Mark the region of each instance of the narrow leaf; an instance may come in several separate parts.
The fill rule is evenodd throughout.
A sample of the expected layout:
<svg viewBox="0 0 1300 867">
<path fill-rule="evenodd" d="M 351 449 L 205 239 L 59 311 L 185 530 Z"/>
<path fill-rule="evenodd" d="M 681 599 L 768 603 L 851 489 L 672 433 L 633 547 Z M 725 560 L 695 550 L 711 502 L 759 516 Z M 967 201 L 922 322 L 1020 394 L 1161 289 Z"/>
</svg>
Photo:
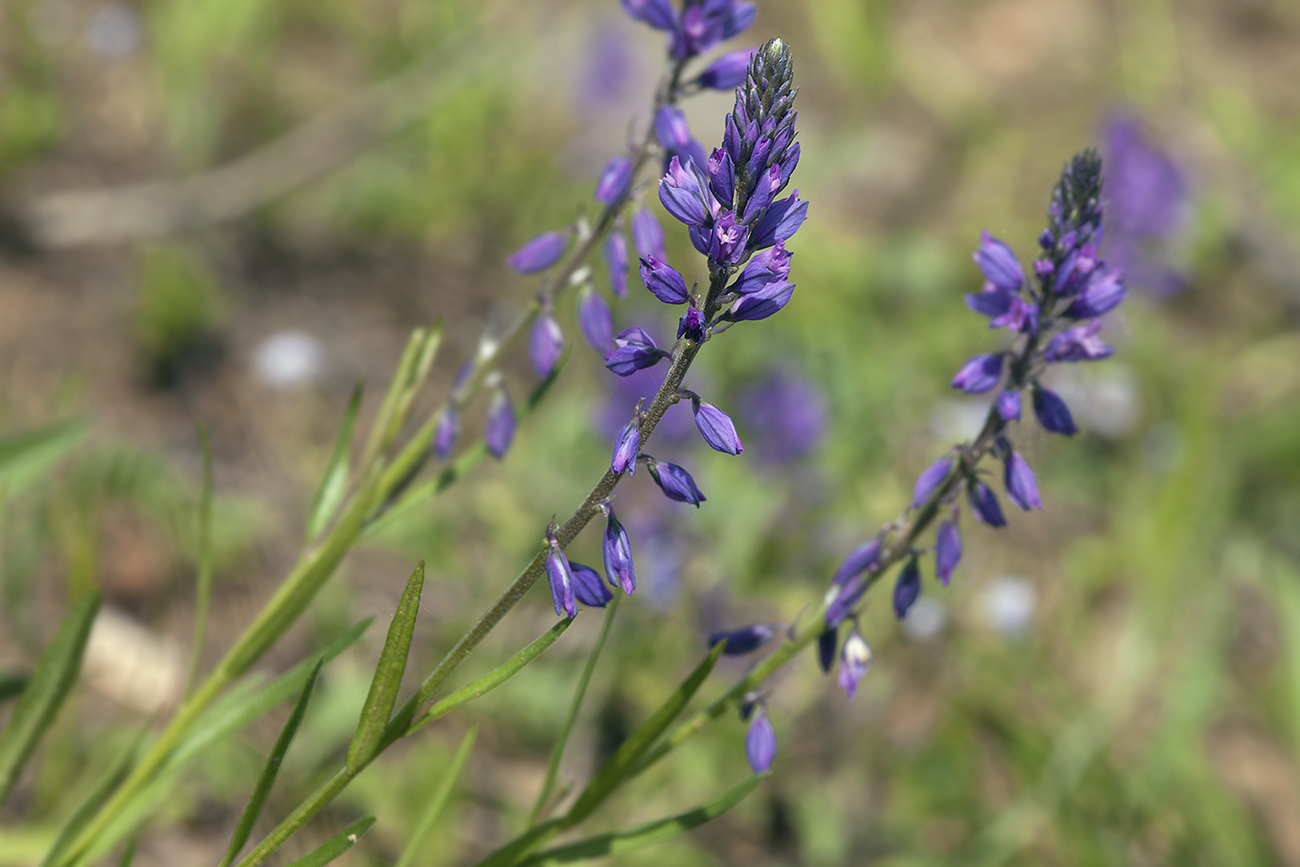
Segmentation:
<svg viewBox="0 0 1300 867">
<path fill-rule="evenodd" d="M 72 607 L 52 641 L 39 658 L 29 684 L 17 702 L 7 728 L 0 735 L 0 804 L 5 800 L 18 778 L 20 771 L 43 735 L 49 730 L 59 709 L 74 685 L 78 675 L 85 649 L 101 600 L 101 594 L 96 590 L 82 596 Z"/>
<path fill-rule="evenodd" d="M 318 848 L 308 855 L 289 863 L 286 867 L 321 867 L 331 862 L 350 849 L 375 821 L 375 816 L 368 816 L 353 822 Z"/>
<path fill-rule="evenodd" d="M 136 838 L 132 837 L 128 842 L 123 851 L 121 859 L 119 861 L 119 867 L 131 867 L 133 862 L 136 850 Z"/>
<path fill-rule="evenodd" d="M 359 465 L 366 468 L 376 455 L 390 444 L 387 441 L 387 433 L 400 399 L 410 379 L 412 367 L 416 363 L 427 334 L 423 328 L 416 328 L 410 335 L 392 380 L 372 424 L 370 434 Z"/>
<path fill-rule="evenodd" d="M 413 633 L 418 613 L 425 573 L 425 562 L 420 560 L 411 576 L 392 620 L 357 728 L 348 750 L 346 764 L 349 771 L 357 771 L 372 759 L 379 749 L 396 700 L 406 665 Z"/>
<path fill-rule="evenodd" d="M 203 464 L 198 523 L 198 567 L 194 634 L 191 658 L 184 694 L 188 696 L 197 680 L 205 636 L 213 576 L 212 521 L 213 477 L 210 441 L 206 427 L 199 423 L 198 432 Z"/>
<path fill-rule="evenodd" d="M 0 437 L 0 483 L 10 495 L 16 493 L 38 478 L 81 441 L 89 430 L 89 423 L 83 419 L 75 419 L 31 431 Z"/>
<path fill-rule="evenodd" d="M 349 479 L 349 462 L 354 427 L 362 396 L 362 387 L 359 382 L 353 390 L 335 441 L 331 456 L 308 511 L 307 530 L 307 540 L 313 540 L 320 534 L 337 510 L 345 495 Z"/>
<path fill-rule="evenodd" d="M 422 813 L 412 834 L 395 867 L 411 867 L 425 838 L 439 817 L 449 799 L 454 786 L 473 747 L 477 729 L 472 727 L 462 740 L 459 748 L 450 765 L 443 775 L 437 790 Z"/>
<path fill-rule="evenodd" d="M 128 748 L 117 758 L 104 775 L 89 791 L 61 828 L 54 842 L 41 863 L 41 867 L 56 863 L 75 835 L 81 830 L 114 790 L 132 767 L 147 729 L 142 729 L 133 739 Z"/>
<path fill-rule="evenodd" d="M 619 831 L 590 838 L 565 846 L 543 851 L 522 861 L 519 867 L 547 867 L 606 857 L 662 843 L 714 819 L 726 812 L 745 798 L 765 779 L 766 775 L 756 775 L 748 778 L 715 799 L 691 811 Z"/>
<path fill-rule="evenodd" d="M 233 834 L 228 849 L 219 867 L 225 867 L 231 863 L 246 843 L 264 807 L 284 757 L 297 732 L 311 697 L 312 692 L 324 660 L 318 658 L 305 683 L 293 710 L 284 725 L 271 751 Z"/>
</svg>

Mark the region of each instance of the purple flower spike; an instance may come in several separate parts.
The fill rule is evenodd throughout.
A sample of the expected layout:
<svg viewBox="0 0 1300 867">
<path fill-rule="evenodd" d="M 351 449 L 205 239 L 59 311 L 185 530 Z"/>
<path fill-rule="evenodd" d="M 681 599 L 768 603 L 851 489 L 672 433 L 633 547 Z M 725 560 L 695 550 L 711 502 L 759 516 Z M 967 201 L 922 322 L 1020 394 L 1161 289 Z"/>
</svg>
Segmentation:
<svg viewBox="0 0 1300 867">
<path fill-rule="evenodd" d="M 611 471 L 617 475 L 624 473 L 634 474 L 640 446 L 640 437 L 639 422 L 638 418 L 632 418 L 623 429 L 620 434 L 614 450 L 611 466 Z"/>
<path fill-rule="evenodd" d="M 453 406 L 447 406 L 440 415 L 434 439 L 434 449 L 436 457 L 439 462 L 444 462 L 450 457 L 459 432 L 459 415 Z"/>
<path fill-rule="evenodd" d="M 766 773 L 771 767 L 777 754 L 777 742 L 773 728 L 764 708 L 760 708 L 752 717 L 745 741 L 746 756 L 754 774 Z"/>
<path fill-rule="evenodd" d="M 940 527 L 937 533 L 935 552 L 936 566 L 936 574 L 944 586 L 948 586 L 949 580 L 960 560 L 962 555 L 962 541 L 960 531 L 955 521 L 946 521 Z"/>
<path fill-rule="evenodd" d="M 992 527 L 1002 527 L 1006 525 L 1006 521 L 996 497 L 992 490 L 984 483 L 977 479 L 971 479 L 967 487 L 968 498 L 973 512 L 978 520 Z"/>
<path fill-rule="evenodd" d="M 1041 426 L 1047 431 L 1068 436 L 1078 433 L 1078 429 L 1075 424 L 1068 406 L 1062 398 L 1054 392 L 1035 384 L 1032 394 L 1032 401 L 1035 414 Z"/>
<path fill-rule="evenodd" d="M 919 476 L 914 486 L 914 496 L 911 508 L 917 508 L 924 504 L 946 479 L 953 465 L 952 457 L 944 457 L 935 462 Z"/>
<path fill-rule="evenodd" d="M 573 594 L 577 602 L 589 607 L 606 607 L 613 598 L 613 592 L 605 585 L 600 576 L 595 570 L 589 567 L 575 562 L 570 562 Z"/>
<path fill-rule="evenodd" d="M 606 527 L 604 532 L 602 550 L 607 579 L 610 583 L 620 587 L 628 596 L 635 592 L 636 582 L 629 540 L 625 530 L 614 514 L 612 507 L 607 507 L 608 515 Z"/>
<path fill-rule="evenodd" d="M 698 344 L 703 342 L 705 335 L 705 320 L 702 312 L 692 304 L 680 319 L 677 334 L 677 340 L 684 336 L 692 343 Z"/>
<path fill-rule="evenodd" d="M 562 331 L 549 309 L 544 309 L 535 320 L 530 334 L 529 349 L 530 359 L 537 374 L 543 378 L 548 377 L 563 351 L 564 343 Z"/>
<path fill-rule="evenodd" d="M 835 658 L 838 648 L 838 628 L 824 628 L 818 638 L 818 660 L 823 672 L 829 673 L 834 664 Z"/>
<path fill-rule="evenodd" d="M 627 15 L 632 18 L 643 22 L 656 29 L 671 31 L 675 25 L 675 15 L 668 0 L 621 0 L 622 7 Z"/>
<path fill-rule="evenodd" d="M 552 594 L 555 615 L 573 617 L 577 614 L 573 583 L 572 569 L 566 556 L 552 537 L 546 559 L 546 571 Z"/>
<path fill-rule="evenodd" d="M 736 87 L 744 82 L 751 59 L 757 53 L 757 48 L 750 48 L 730 52 L 719 57 L 702 72 L 696 81 L 702 87 L 720 90 L 728 90 Z"/>
<path fill-rule="evenodd" d="M 624 299 L 627 295 L 627 272 L 629 261 L 627 239 L 621 231 L 613 231 L 607 238 L 602 251 L 607 265 L 611 287 L 616 296 Z"/>
<path fill-rule="evenodd" d="M 767 210 L 763 217 L 754 228 L 750 241 L 751 249 L 759 250 L 787 240 L 794 235 L 806 218 L 808 202 L 798 200 L 798 189 L 791 196 L 774 202 Z"/>
<path fill-rule="evenodd" d="M 630 188 L 632 177 L 632 167 L 631 160 L 625 156 L 611 158 L 605 167 L 599 180 L 595 193 L 595 200 L 610 208 L 627 193 Z"/>
<path fill-rule="evenodd" d="M 845 642 L 841 655 L 838 683 L 850 700 L 854 697 L 858 683 L 870 668 L 873 657 L 870 649 L 860 633 L 855 628 Z"/>
<path fill-rule="evenodd" d="M 669 304 L 681 304 L 688 300 L 689 294 L 683 277 L 673 268 L 655 257 L 647 257 L 640 260 L 640 276 L 645 287 L 660 300 Z"/>
<path fill-rule="evenodd" d="M 640 258 L 654 258 L 661 261 L 666 261 L 664 230 L 656 217 L 648 210 L 641 208 L 634 215 L 631 222 L 631 229 L 634 245 Z"/>
<path fill-rule="evenodd" d="M 984 392 L 996 386 L 1001 377 L 1004 361 L 1003 353 L 992 353 L 973 357 L 960 369 L 951 382 L 951 387 L 960 389 L 964 392 L 971 394 Z"/>
<path fill-rule="evenodd" d="M 988 281 L 998 288 L 1010 292 L 1018 292 L 1024 283 L 1024 272 L 1015 255 L 1005 243 L 991 236 L 985 230 L 982 234 L 979 249 L 973 254 L 973 258 Z"/>
<path fill-rule="evenodd" d="M 489 406 L 484 436 L 489 450 L 498 460 L 502 459 L 512 443 L 516 427 L 516 419 L 512 403 L 504 388 L 499 388 L 493 396 Z"/>
<path fill-rule="evenodd" d="M 668 498 L 675 501 L 694 505 L 698 508 L 701 502 L 706 500 L 705 495 L 699 490 L 690 474 L 680 466 L 668 462 L 656 461 L 652 459 L 648 465 L 652 478 Z"/>
<path fill-rule="evenodd" d="M 612 340 L 613 330 L 612 313 L 609 306 L 594 285 L 587 283 L 580 289 L 577 302 L 577 314 L 580 331 L 587 343 L 600 353 L 607 351 Z"/>
<path fill-rule="evenodd" d="M 796 285 L 784 280 L 779 280 L 767 284 L 761 289 L 753 293 L 742 296 L 721 318 L 730 321 L 756 321 L 770 317 L 785 307 L 790 300 Z"/>
<path fill-rule="evenodd" d="M 613 338 L 615 348 L 603 357 L 608 369 L 620 376 L 629 376 L 639 370 L 654 366 L 662 359 L 671 356 L 668 352 L 659 349 L 651 337 L 642 328 L 634 327 L 621 332 Z"/>
<path fill-rule="evenodd" d="M 902 620 L 919 597 L 921 590 L 920 572 L 917 559 L 914 555 L 901 571 L 896 581 L 893 594 L 893 609 L 897 619 Z"/>
<path fill-rule="evenodd" d="M 743 295 L 759 292 L 773 283 L 785 280 L 790 273 L 792 253 L 786 251 L 782 243 L 754 255 L 745 266 L 737 280 L 729 287 L 730 291 Z"/>
<path fill-rule="evenodd" d="M 679 156 L 673 156 L 659 187 L 659 197 L 666 210 L 679 221 L 689 226 L 702 227 L 712 219 L 713 202 L 708 180 L 694 162 L 688 160 L 683 168 Z"/>
<path fill-rule="evenodd" d="M 1017 452 L 1009 451 L 1004 462 L 1004 481 L 1008 496 L 1021 508 L 1026 511 L 1044 509 L 1042 504 L 1033 470 Z"/>
<path fill-rule="evenodd" d="M 735 630 L 718 632 L 711 635 L 708 642 L 710 648 L 725 640 L 727 644 L 721 653 L 730 656 L 745 655 L 759 649 L 774 637 L 777 633 L 777 628 L 768 624 L 756 624 Z"/>
<path fill-rule="evenodd" d="M 1095 320 L 1085 325 L 1069 329 L 1053 337 L 1046 348 L 1045 357 L 1048 362 L 1073 362 L 1102 360 L 1113 354 L 1114 349 L 1096 337 L 1101 327 L 1101 322 Z"/>
<path fill-rule="evenodd" d="M 1001 392 L 996 401 L 996 407 L 1000 417 L 1006 422 L 1021 419 L 1021 396 L 1019 390 L 1008 389 Z"/>
<path fill-rule="evenodd" d="M 699 430 L 708 445 L 715 450 L 726 454 L 737 455 L 745 451 L 732 421 L 726 413 L 713 405 L 694 397 L 693 402 L 694 419 Z"/>
<path fill-rule="evenodd" d="M 527 274 L 543 271 L 555 264 L 563 254 L 568 242 L 568 232 L 557 231 L 543 234 L 531 240 L 507 259 L 507 264 L 519 273 Z"/>
<path fill-rule="evenodd" d="M 1088 319 L 1100 316 L 1114 308 L 1124 300 L 1127 291 L 1117 270 L 1111 270 L 1103 274 L 1094 271 L 1093 277 L 1064 312 L 1064 316 L 1074 319 Z"/>
<path fill-rule="evenodd" d="M 833 578 L 833 585 L 843 585 L 850 579 L 868 570 L 874 571 L 879 559 L 881 548 L 881 540 L 877 537 L 869 540 L 860 545 L 849 554 L 837 570 Z"/>
</svg>

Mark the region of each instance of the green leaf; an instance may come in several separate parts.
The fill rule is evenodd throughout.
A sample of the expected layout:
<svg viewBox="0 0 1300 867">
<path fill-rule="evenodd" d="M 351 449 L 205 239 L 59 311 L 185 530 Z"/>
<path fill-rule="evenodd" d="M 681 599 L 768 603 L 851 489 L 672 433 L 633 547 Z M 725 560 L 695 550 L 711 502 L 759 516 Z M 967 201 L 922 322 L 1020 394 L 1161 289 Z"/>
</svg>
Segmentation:
<svg viewBox="0 0 1300 867">
<path fill-rule="evenodd" d="M 265 804 L 287 751 L 297 732 L 311 697 L 313 689 L 324 661 L 322 657 L 318 658 L 305 683 L 293 710 L 284 725 L 271 751 L 233 834 L 229 846 L 219 867 L 225 867 L 231 863 L 246 843 Z"/>
<path fill-rule="evenodd" d="M 418 613 L 425 573 L 425 562 L 420 560 L 411 576 L 392 620 L 357 728 L 348 750 L 346 765 L 349 771 L 355 771 L 367 764 L 379 751 L 397 696 L 406 665 L 413 633 Z"/>
<path fill-rule="evenodd" d="M 98 783 L 93 786 L 62 827 L 41 863 L 41 867 L 47 867 L 57 861 L 73 838 L 87 823 L 125 777 L 134 762 L 148 729 L 142 729 L 133 739 L 130 745 L 115 761 Z"/>
<path fill-rule="evenodd" d="M 119 861 L 119 867 L 131 867 L 134 859 L 136 848 L 136 838 L 132 837 L 128 842 Z"/>
<path fill-rule="evenodd" d="M 4 702 L 14 698 L 20 696 L 28 684 L 29 679 L 26 675 L 14 674 L 0 674 L 0 702 Z"/>
<path fill-rule="evenodd" d="M 339 507 L 346 493 L 349 479 L 349 462 L 354 427 L 362 396 L 362 387 L 359 382 L 353 390 L 335 441 L 330 459 L 308 511 L 307 530 L 307 540 L 313 540 L 320 534 Z"/>
<path fill-rule="evenodd" d="M 453 788 L 473 747 L 477 731 L 476 727 L 470 729 L 463 739 L 460 746 L 449 767 L 441 779 L 437 790 L 429 801 L 395 867 L 412 867 L 423 841 L 436 822 L 450 797 Z"/>
<path fill-rule="evenodd" d="M 375 816 L 367 816 L 352 823 L 307 856 L 289 863 L 286 867 L 323 867 L 350 849 L 375 821 Z"/>
<path fill-rule="evenodd" d="M 0 487 L 4 487 L 10 494 L 15 493 L 39 478 L 70 450 L 79 444 L 91 427 L 85 419 L 75 419 L 31 431 L 0 437 Z"/>
<path fill-rule="evenodd" d="M 38 661 L 29 684 L 17 702 L 7 728 L 0 735 L 0 804 L 5 800 L 17 780 L 22 768 L 43 735 L 49 730 L 57 713 L 76 681 L 90 632 L 102 598 L 97 590 L 82 596 L 72 607 L 55 636 Z"/>
<path fill-rule="evenodd" d="M 194 634 L 190 662 L 184 694 L 188 696 L 197 680 L 206 630 L 213 575 L 212 516 L 213 481 L 211 446 L 206 428 L 199 423 L 198 433 L 203 462 L 202 483 L 199 506 L 198 535 L 198 567 Z"/>
<path fill-rule="evenodd" d="M 714 819 L 726 812 L 745 798 L 766 778 L 766 774 L 753 776 L 735 786 L 716 799 L 705 804 L 694 810 L 612 833 L 597 836 L 568 845 L 537 853 L 520 863 L 520 867 L 546 867 L 606 857 L 662 843 Z"/>
</svg>

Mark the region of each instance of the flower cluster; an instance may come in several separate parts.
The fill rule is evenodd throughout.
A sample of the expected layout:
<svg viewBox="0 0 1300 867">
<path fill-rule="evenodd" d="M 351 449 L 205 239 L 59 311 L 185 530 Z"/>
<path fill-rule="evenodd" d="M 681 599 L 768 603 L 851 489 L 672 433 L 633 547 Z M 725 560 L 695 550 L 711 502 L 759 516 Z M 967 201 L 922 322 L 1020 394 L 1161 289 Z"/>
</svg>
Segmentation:
<svg viewBox="0 0 1300 867">
<path fill-rule="evenodd" d="M 739 34 L 751 25 L 757 14 L 757 6 L 744 0 L 684 0 L 681 11 L 674 10 L 669 0 L 621 0 L 623 9 L 629 16 L 654 28 L 669 32 L 668 50 L 675 59 L 684 60 L 706 52 L 724 40 Z M 725 80 L 727 73 L 734 75 L 734 61 L 724 63 L 720 61 L 721 69 L 706 71 L 705 75 Z M 733 86 L 723 83 L 722 88 Z"/>
</svg>

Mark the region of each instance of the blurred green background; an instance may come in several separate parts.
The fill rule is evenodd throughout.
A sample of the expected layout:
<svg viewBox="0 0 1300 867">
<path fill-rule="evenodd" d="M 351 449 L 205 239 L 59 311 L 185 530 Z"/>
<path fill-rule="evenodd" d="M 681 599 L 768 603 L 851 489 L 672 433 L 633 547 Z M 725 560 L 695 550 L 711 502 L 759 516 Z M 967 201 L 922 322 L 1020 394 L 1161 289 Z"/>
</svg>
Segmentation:
<svg viewBox="0 0 1300 867">
<path fill-rule="evenodd" d="M 777 318 L 736 328 L 709 344 L 690 380 L 706 398 L 736 413 L 747 454 L 729 459 L 670 431 L 650 451 L 688 466 L 709 498 L 699 511 L 665 502 L 642 475 L 619 491 L 618 513 L 631 532 L 642 589 L 622 610 L 565 761 L 564 774 L 580 781 L 697 661 L 710 628 L 792 620 L 814 607 L 837 560 L 905 506 L 916 474 L 970 429 L 982 403 L 955 398 L 946 383 L 965 357 L 1000 345 L 961 301 L 981 280 L 968 255 L 987 228 L 1029 260 L 1059 166 L 1124 111 L 1188 179 L 1185 220 L 1157 252 L 1186 287 L 1163 297 L 1137 287 L 1107 330 L 1115 358 L 1056 377 L 1086 432 L 1068 442 L 1023 424 L 1015 434 L 1037 470 L 1047 508 L 996 532 L 966 520 L 966 558 L 947 590 L 926 579 L 923 608 L 900 628 L 879 593 L 862 625 L 877 661 L 852 702 L 806 657 L 773 681 L 768 699 L 780 746 L 774 776 L 734 812 L 671 844 L 618 859 L 618 864 L 963 865 L 1300 865 L 1300 62 L 1300 5 L 1292 0 L 997 0 L 769 0 L 737 48 L 780 34 L 795 49 L 803 156 L 795 182 L 811 216 L 793 243 L 795 299 Z M 440 396 L 484 329 L 535 291 L 502 262 L 522 242 L 587 210 L 598 169 L 642 125 L 661 62 L 661 36 L 624 18 L 613 0 L 3 0 L 0 28 L 0 433 L 84 415 L 91 434 L 51 475 L 2 482 L 0 671 L 26 671 L 76 589 L 100 585 L 108 596 L 79 690 L 0 819 L 0 864 L 35 864 L 57 827 L 138 726 L 177 699 L 193 617 L 199 419 L 210 428 L 215 457 L 218 570 L 207 658 L 213 662 L 296 559 L 305 508 L 353 383 L 364 379 L 371 414 L 411 326 L 444 316 L 448 335 L 431 400 Z M 264 664 L 279 671 L 364 615 L 387 621 L 416 558 L 431 564 L 412 667 L 423 672 L 526 562 L 553 512 L 567 516 L 607 464 L 610 376 L 578 336 L 568 296 L 558 312 L 573 352 L 563 377 L 507 455 L 351 556 L 301 624 Z M 599 617 L 587 614 L 521 678 L 386 755 L 294 844 L 300 853 L 364 811 L 380 820 L 343 864 L 391 864 L 468 725 L 482 726 L 452 809 L 431 836 L 423 864 L 469 864 L 521 829 Z M 150 820 L 137 865 L 215 864 L 286 709 L 199 756 Z M 747 774 L 740 721 L 728 717 L 637 781 L 592 822 L 594 829 L 658 817 L 709 799 Z M 375 628 L 328 670 L 266 814 L 281 816 L 337 764 L 363 700 L 383 631 Z M 812 451 L 794 459 L 740 409 L 771 375 L 806 381 L 825 423 Z M 466 679 L 546 628 L 552 606 L 537 589 L 468 664 Z M 193 194 L 189 209 L 151 209 L 120 189 L 155 180 L 169 190 L 239 165 Z M 635 280 L 614 318 L 667 337 L 671 324 Z M 716 146 L 730 96 L 709 93 L 686 107 L 696 137 Z M 696 280 L 703 270 L 678 226 L 669 226 L 669 257 Z M 534 383 L 521 346 L 509 355 L 507 382 L 517 401 Z M 570 554 L 598 564 L 598 532 L 589 529 Z M 746 670 L 743 661 L 721 664 L 706 698 Z M 55 196 L 109 191 L 107 205 Z"/>
</svg>

